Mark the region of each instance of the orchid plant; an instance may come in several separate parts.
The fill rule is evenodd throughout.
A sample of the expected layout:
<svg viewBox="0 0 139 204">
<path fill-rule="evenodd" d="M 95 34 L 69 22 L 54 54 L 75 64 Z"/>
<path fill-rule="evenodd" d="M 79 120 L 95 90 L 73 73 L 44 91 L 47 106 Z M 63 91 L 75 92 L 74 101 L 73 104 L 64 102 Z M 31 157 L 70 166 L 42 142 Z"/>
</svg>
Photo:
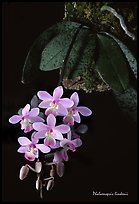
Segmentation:
<svg viewBox="0 0 139 204">
<path fill-rule="evenodd" d="M 79 102 L 79 97 L 77 92 L 73 93 L 70 98 L 62 98 L 63 94 L 63 86 L 59 86 L 54 89 L 52 97 L 47 91 L 38 91 L 37 96 L 35 95 L 31 101 L 31 103 L 22 108 L 18 111 L 18 115 L 14 115 L 8 119 L 10 123 L 15 124 L 20 122 L 21 128 L 24 132 L 22 136 L 18 138 L 18 141 L 21 146 L 19 147 L 17 151 L 24 154 L 25 159 L 31 162 L 35 162 L 35 168 L 28 164 L 22 166 L 20 170 L 19 177 L 22 180 L 26 178 L 29 172 L 29 169 L 36 173 L 37 177 L 36 184 L 36 188 L 40 193 L 40 197 L 43 198 L 42 191 L 45 186 L 47 190 L 51 190 L 54 185 L 55 170 L 60 178 L 64 173 L 64 161 L 69 161 L 68 152 L 70 150 L 75 153 L 77 147 L 79 147 L 83 144 L 78 133 L 84 134 L 87 130 L 87 125 L 80 124 L 78 128 L 74 127 L 75 123 L 81 123 L 81 119 L 80 114 L 83 116 L 89 116 L 93 113 L 90 109 L 84 106 L 78 106 Z M 44 168 L 49 168 L 50 172 L 47 178 L 44 173 L 45 172 Z M 60 124 L 56 124 L 60 122 Z"/>
</svg>

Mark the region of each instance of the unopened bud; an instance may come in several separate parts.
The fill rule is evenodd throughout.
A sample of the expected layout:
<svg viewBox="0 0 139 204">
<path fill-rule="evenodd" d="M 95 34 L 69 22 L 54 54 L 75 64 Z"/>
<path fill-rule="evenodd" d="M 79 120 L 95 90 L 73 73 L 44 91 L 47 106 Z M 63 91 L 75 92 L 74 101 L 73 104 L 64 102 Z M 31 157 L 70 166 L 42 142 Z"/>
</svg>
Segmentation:
<svg viewBox="0 0 139 204">
<path fill-rule="evenodd" d="M 52 189 L 54 185 L 54 180 L 49 180 L 47 184 L 47 187 L 46 188 L 48 191 Z"/>
<path fill-rule="evenodd" d="M 40 182 L 39 177 L 36 181 L 36 189 L 39 190 L 40 184 Z"/>
<path fill-rule="evenodd" d="M 55 174 L 54 167 L 52 165 L 52 169 L 50 171 L 50 176 L 53 177 L 54 177 L 54 172 Z"/>
<path fill-rule="evenodd" d="M 42 168 L 42 163 L 38 161 L 35 163 L 35 167 L 36 173 L 40 173 Z"/>
<path fill-rule="evenodd" d="M 29 167 L 28 169 L 27 165 L 23 166 L 22 166 L 20 170 L 19 178 L 22 180 L 27 177 L 29 171 Z"/>
<path fill-rule="evenodd" d="M 64 163 L 62 162 L 60 162 L 56 164 L 56 170 L 59 177 L 62 177 L 64 173 Z"/>
</svg>

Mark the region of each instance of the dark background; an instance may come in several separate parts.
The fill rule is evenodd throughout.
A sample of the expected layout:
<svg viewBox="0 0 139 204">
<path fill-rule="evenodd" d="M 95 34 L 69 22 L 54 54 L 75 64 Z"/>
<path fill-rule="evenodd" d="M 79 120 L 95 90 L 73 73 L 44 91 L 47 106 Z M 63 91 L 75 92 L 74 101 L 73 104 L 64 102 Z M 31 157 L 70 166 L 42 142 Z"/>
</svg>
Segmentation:
<svg viewBox="0 0 139 204">
<path fill-rule="evenodd" d="M 50 72 L 40 72 L 36 79 L 31 83 L 26 85 L 21 83 L 21 77 L 24 61 L 30 47 L 36 38 L 40 34 L 46 29 L 58 22 L 64 17 L 64 4 L 61 2 L 56 3 L 32 2 L 27 3 L 23 2 L 19 3 L 15 2 L 7 3 L 3 3 L 3 27 L 2 31 L 3 37 L 3 50 L 2 95 L 2 108 L 3 112 L 2 119 L 3 130 L 2 139 L 3 143 L 2 154 L 2 197 L 3 202 L 76 202 L 99 202 L 120 201 L 124 202 L 131 201 L 136 201 L 137 197 L 137 144 L 137 135 L 135 125 L 127 118 L 122 114 L 113 96 L 111 91 L 101 93 L 95 92 L 87 94 L 83 91 L 79 91 L 80 103 L 92 109 L 93 113 L 91 117 L 82 120 L 87 124 L 89 129 L 85 135 L 82 135 L 83 145 L 74 153 L 70 153 L 70 160 L 66 164 L 64 176 L 62 178 L 56 177 L 55 187 L 49 192 L 44 192 L 44 200 L 41 200 L 35 186 L 36 175 L 30 172 L 27 178 L 22 181 L 18 179 L 20 169 L 26 162 L 22 154 L 17 153 L 18 145 L 17 140 L 17 136 L 20 129 L 19 126 L 9 124 L 8 119 L 17 112 L 20 107 L 24 107 L 31 99 L 34 94 L 40 90 L 46 90 L 51 92 L 57 86 L 58 78 L 58 70 Z M 128 196 L 92 196 L 93 191 L 102 193 L 121 192 L 128 192 Z M 74 91 L 65 90 L 65 96 L 70 96 Z"/>
</svg>

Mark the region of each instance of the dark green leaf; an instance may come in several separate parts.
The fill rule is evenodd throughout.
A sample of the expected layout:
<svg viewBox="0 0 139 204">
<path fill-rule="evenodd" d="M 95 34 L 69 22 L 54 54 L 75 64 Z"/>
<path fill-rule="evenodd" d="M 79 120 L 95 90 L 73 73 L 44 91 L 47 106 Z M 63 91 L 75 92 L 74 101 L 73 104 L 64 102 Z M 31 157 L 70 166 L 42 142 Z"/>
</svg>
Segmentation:
<svg viewBox="0 0 139 204">
<path fill-rule="evenodd" d="M 26 58 L 25 63 L 23 69 L 22 78 L 22 82 L 25 83 L 29 82 L 35 75 L 35 74 L 39 69 L 39 68 L 46 71 L 58 68 L 62 65 L 61 61 L 62 57 L 59 56 L 61 56 L 60 51 L 62 51 L 63 47 L 65 48 L 63 51 L 65 55 L 66 50 L 71 41 L 73 35 L 76 30 L 79 26 L 80 24 L 72 22 L 66 22 L 63 21 L 53 26 L 42 33 L 37 39 L 34 43 L 29 52 Z M 60 58 L 59 63 L 53 62 L 53 60 L 50 64 L 51 59 L 57 59 L 55 55 L 57 50 L 57 53 Z M 44 62 L 43 60 L 46 53 L 48 55 L 47 60 L 45 56 L 45 61 Z M 44 50 L 47 45 L 50 50 L 51 51 L 47 50 L 49 51 Z M 49 62 L 49 66 L 48 67 L 44 66 Z M 62 37 L 60 39 L 59 33 Z M 41 66 L 40 68 L 40 64 L 41 62 Z M 65 34 L 65 35 L 62 34 L 66 33 Z M 59 43 L 60 45 L 57 44 Z M 61 46 L 62 43 L 62 48 Z"/>
<path fill-rule="evenodd" d="M 131 88 L 128 89 L 123 93 L 122 94 L 118 92 L 114 91 L 113 92 L 118 104 L 119 104 L 120 108 L 136 123 L 137 123 L 137 94 L 136 90 L 131 87 Z"/>
<path fill-rule="evenodd" d="M 105 82 L 114 90 L 121 92 L 127 89 L 129 84 L 128 64 L 127 63 L 123 53 L 118 44 L 111 37 L 104 34 L 97 34 L 98 38 L 98 47 L 99 45 L 98 55 L 99 55 L 97 60 L 96 61 L 96 67 L 98 71 L 98 72 L 102 77 Z"/>
</svg>

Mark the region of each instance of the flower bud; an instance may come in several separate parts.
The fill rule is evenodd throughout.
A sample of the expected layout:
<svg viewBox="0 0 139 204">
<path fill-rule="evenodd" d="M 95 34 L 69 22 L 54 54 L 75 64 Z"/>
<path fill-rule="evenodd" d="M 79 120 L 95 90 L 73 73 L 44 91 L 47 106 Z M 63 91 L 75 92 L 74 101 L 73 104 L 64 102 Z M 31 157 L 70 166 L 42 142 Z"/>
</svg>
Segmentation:
<svg viewBox="0 0 139 204">
<path fill-rule="evenodd" d="M 54 185 L 54 180 L 49 180 L 47 184 L 47 187 L 46 188 L 48 191 L 52 189 Z"/>
<path fill-rule="evenodd" d="M 64 163 L 62 162 L 60 162 L 56 164 L 56 170 L 59 177 L 62 177 L 64 173 Z"/>
<path fill-rule="evenodd" d="M 42 168 L 42 163 L 38 161 L 35 163 L 35 167 L 36 173 L 40 173 Z"/>
<path fill-rule="evenodd" d="M 20 180 L 22 180 L 27 177 L 29 170 L 28 166 L 26 165 L 21 167 L 19 176 Z"/>
<path fill-rule="evenodd" d="M 39 177 L 36 181 L 36 189 L 39 190 L 40 184 L 40 182 Z"/>
</svg>

